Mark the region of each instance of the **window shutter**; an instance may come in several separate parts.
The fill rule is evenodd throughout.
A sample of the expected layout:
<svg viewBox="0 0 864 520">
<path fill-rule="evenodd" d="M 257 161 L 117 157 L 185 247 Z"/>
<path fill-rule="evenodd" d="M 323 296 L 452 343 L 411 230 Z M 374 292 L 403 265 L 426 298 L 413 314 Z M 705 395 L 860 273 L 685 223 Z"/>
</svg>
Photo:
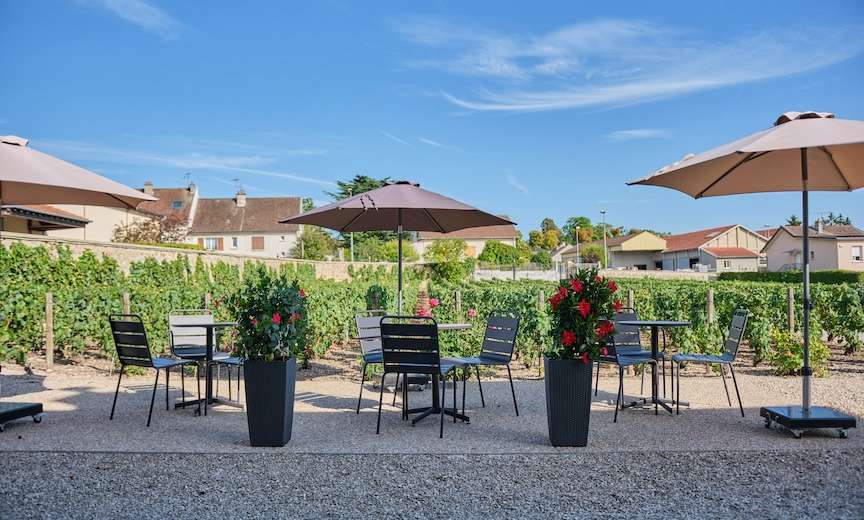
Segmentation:
<svg viewBox="0 0 864 520">
<path fill-rule="evenodd" d="M 224 250 L 224 240 L 222 237 L 218 237 L 217 240 L 216 249 L 220 251 Z"/>
<path fill-rule="evenodd" d="M 199 247 L 203 248 L 204 246 L 204 239 L 200 237 L 197 239 L 197 243 Z"/>
<path fill-rule="evenodd" d="M 251 239 L 251 246 L 252 250 L 264 250 L 264 236 L 252 236 Z"/>
</svg>

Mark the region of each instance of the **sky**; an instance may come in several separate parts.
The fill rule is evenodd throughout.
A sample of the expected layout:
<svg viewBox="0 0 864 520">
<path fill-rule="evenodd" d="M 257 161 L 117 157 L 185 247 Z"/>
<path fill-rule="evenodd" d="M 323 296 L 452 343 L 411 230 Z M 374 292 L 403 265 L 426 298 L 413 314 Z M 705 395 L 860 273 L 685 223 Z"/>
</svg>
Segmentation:
<svg viewBox="0 0 864 520">
<path fill-rule="evenodd" d="M 0 134 L 26 137 L 37 148 L 136 188 L 148 179 L 163 187 L 184 185 L 191 178 L 205 197 L 231 196 L 240 184 L 250 196 L 303 196 L 324 204 L 335 182 L 358 174 L 409 180 L 491 212 L 509 215 L 526 235 L 548 216 L 563 224 L 569 216 L 584 215 L 597 222 L 604 209 L 611 224 L 673 232 L 737 223 L 756 229 L 782 224 L 790 213 L 800 214 L 800 194 L 784 193 L 693 199 L 673 190 L 624 185 L 677 160 L 771 126 L 778 115 L 789 110 L 829 111 L 848 119 L 864 119 L 864 3 L 859 1 L 781 2 L 500 2 L 344 2 L 101 0 L 0 0 Z M 811 196 L 811 212 L 841 212 L 864 226 L 864 191 L 849 193 L 818 193 Z"/>
</svg>

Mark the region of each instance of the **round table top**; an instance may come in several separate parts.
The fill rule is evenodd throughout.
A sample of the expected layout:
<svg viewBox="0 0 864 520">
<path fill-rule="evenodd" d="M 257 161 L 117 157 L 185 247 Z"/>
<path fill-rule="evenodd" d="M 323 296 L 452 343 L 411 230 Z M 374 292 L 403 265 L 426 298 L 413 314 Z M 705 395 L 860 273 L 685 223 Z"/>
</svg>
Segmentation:
<svg viewBox="0 0 864 520">
<path fill-rule="evenodd" d="M 213 323 L 182 323 L 172 324 L 171 327 L 203 328 L 231 327 L 235 327 L 239 324 L 235 322 L 215 322 Z"/>
<path fill-rule="evenodd" d="M 662 320 L 623 320 L 615 322 L 622 325 L 639 326 L 677 327 L 689 326 L 691 325 L 691 321 Z"/>
<path fill-rule="evenodd" d="M 467 323 L 438 323 L 438 329 L 442 331 L 453 331 L 464 330 L 468 329 L 472 327 L 472 325 Z"/>
</svg>

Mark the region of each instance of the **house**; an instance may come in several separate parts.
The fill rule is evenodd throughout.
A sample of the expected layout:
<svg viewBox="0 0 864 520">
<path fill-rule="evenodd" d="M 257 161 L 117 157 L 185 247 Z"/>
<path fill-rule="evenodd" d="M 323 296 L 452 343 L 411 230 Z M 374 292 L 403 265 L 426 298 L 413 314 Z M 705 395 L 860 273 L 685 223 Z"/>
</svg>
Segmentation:
<svg viewBox="0 0 864 520">
<path fill-rule="evenodd" d="M 413 246 L 418 255 L 423 256 L 427 247 L 439 239 L 459 239 L 466 242 L 465 255 L 469 257 L 476 258 L 483 251 L 486 241 L 496 240 L 512 246 L 516 246 L 516 241 L 521 235 L 513 224 L 471 228 L 445 233 L 421 231 L 415 234 L 413 240 Z M 498 216 L 509 220 L 509 216 L 503 215 Z"/>
<path fill-rule="evenodd" d="M 208 250 L 233 252 L 268 257 L 289 257 L 303 229 L 295 224 L 280 224 L 280 220 L 297 215 L 301 212 L 301 197 L 249 198 L 243 190 L 239 190 L 234 198 L 202 198 L 198 200 L 193 212 L 191 225 L 185 241 L 192 243 L 196 243 Z"/>
<path fill-rule="evenodd" d="M 115 228 L 128 225 L 144 219 L 163 219 L 175 220 L 188 227 L 197 204 L 198 192 L 195 184 L 179 188 L 154 188 L 152 182 L 146 181 L 141 191 L 159 199 L 155 201 L 145 201 L 140 203 L 133 209 L 83 205 L 60 205 L 56 207 L 80 215 L 89 221 L 84 227 L 48 231 L 48 235 L 60 237 L 105 242 L 112 241 Z"/>
<path fill-rule="evenodd" d="M 656 270 L 661 268 L 656 257 L 666 248 L 666 240 L 648 231 L 643 231 L 635 234 L 621 236 L 607 237 L 605 245 L 608 252 L 608 267 L 614 269 Z M 563 263 L 576 264 L 576 249 L 575 244 L 560 254 Z M 603 239 L 580 245 L 580 254 L 583 247 L 590 246 L 604 247 Z"/>
<path fill-rule="evenodd" d="M 728 225 L 680 234 L 665 237 L 666 247 L 658 257 L 663 270 L 701 269 L 718 272 L 729 271 L 757 271 L 765 265 L 761 252 L 768 239 L 764 236 L 739 225 Z"/>
<path fill-rule="evenodd" d="M 78 229 L 85 227 L 89 222 L 86 218 L 50 205 L 10 205 L 0 208 L 0 230 L 19 233 L 45 235 L 48 231 Z"/>
<path fill-rule="evenodd" d="M 815 226 L 810 228 L 810 265 L 813 270 L 840 270 L 864 271 L 864 231 L 854 226 L 846 225 L 824 225 L 821 221 L 817 221 Z M 767 270 L 772 271 L 782 271 L 802 268 L 803 226 L 782 226 L 762 249 L 767 258 Z"/>
</svg>

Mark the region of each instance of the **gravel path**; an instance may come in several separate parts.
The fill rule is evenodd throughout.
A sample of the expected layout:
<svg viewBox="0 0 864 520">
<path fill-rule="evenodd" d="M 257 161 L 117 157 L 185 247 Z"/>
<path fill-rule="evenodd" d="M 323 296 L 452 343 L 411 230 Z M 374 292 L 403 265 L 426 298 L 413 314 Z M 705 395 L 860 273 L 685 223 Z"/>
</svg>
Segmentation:
<svg viewBox="0 0 864 520">
<path fill-rule="evenodd" d="M 344 517 L 349 518 L 468 518 L 481 517 L 558 518 L 737 518 L 758 516 L 768 518 L 861 518 L 864 510 L 864 449 L 797 452 L 679 452 L 478 455 L 286 454 L 207 454 L 4 453 L 4 482 L 0 489 L 3 518 L 227 518 L 237 517 L 278 518 Z"/>
</svg>

